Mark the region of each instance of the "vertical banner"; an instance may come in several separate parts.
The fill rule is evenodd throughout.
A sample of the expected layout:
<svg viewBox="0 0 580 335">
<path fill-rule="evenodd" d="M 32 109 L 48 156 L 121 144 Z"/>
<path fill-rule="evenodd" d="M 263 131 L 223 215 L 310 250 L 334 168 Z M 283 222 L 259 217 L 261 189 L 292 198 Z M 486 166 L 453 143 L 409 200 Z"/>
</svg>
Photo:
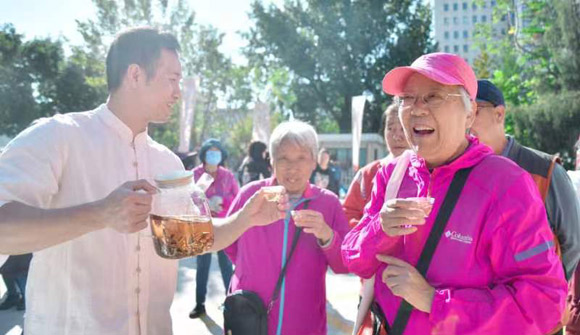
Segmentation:
<svg viewBox="0 0 580 335">
<path fill-rule="evenodd" d="M 258 100 L 255 104 L 253 115 L 253 120 L 252 141 L 260 141 L 266 144 L 270 143 L 269 142 L 270 131 L 270 113 L 269 104 Z"/>
<path fill-rule="evenodd" d="M 352 110 L 352 163 L 354 171 L 357 171 L 359 168 L 359 158 L 360 146 L 362 134 L 362 126 L 364 110 L 366 100 L 365 96 L 352 96 L 352 102 L 351 106 Z"/>
<path fill-rule="evenodd" d="M 195 113 L 195 107 L 197 98 L 197 94 L 200 82 L 200 76 L 195 76 L 193 77 L 188 77 L 183 79 L 182 96 L 182 104 L 180 112 L 180 124 L 179 141 L 178 152 L 183 153 L 188 153 L 190 150 L 191 135 Z"/>
</svg>

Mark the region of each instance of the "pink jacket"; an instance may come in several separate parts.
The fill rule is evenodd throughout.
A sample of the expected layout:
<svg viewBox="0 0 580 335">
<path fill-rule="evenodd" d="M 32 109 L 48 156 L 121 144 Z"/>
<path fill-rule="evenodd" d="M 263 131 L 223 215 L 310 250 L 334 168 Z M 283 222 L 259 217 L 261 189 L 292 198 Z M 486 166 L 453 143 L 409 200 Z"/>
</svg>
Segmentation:
<svg viewBox="0 0 580 335">
<path fill-rule="evenodd" d="M 216 195 L 223 198 L 222 207 L 222 211 L 218 213 L 212 213 L 212 216 L 220 218 L 225 217 L 233 200 L 239 191 L 239 186 L 233 173 L 227 169 L 219 165 L 216 176 L 214 181 L 205 193 L 207 198 L 209 199 Z M 194 174 L 194 180 L 197 181 L 205 171 L 203 165 L 200 165 L 192 170 Z"/>
<path fill-rule="evenodd" d="M 350 271 L 366 278 L 376 274 L 379 279 L 386 265 L 375 259 L 376 254 L 391 255 L 412 264 L 416 264 L 454 174 L 458 169 L 475 166 L 468 179 L 433 257 L 426 279 L 436 290 L 430 314 L 413 310 L 404 334 L 527 334 L 547 334 L 560 320 L 565 302 L 567 287 L 562 268 L 552 242 L 553 236 L 547 221 L 545 209 L 536 187 L 529 174 L 507 159 L 493 154 L 490 148 L 481 144 L 474 138 L 469 138 L 471 144 L 464 154 L 449 164 L 436 168 L 430 173 L 422 159 L 413 155 L 399 191 L 399 197 L 426 196 L 429 190 L 436 203 L 424 226 L 415 233 L 406 237 L 405 246 L 402 237 L 388 237 L 382 230 L 378 213 L 383 205 L 385 188 L 397 160 L 381 168 L 377 174 L 370 202 L 360 223 L 346 236 L 342 246 L 343 259 Z M 375 297 L 391 325 L 401 302 L 378 278 L 375 285 Z"/>
<path fill-rule="evenodd" d="M 311 199 L 308 208 L 322 213 L 326 222 L 334 231 L 333 240 L 324 248 L 320 247 L 314 235 L 302 232 L 287 270 L 285 286 L 285 294 L 284 315 L 282 325 L 282 334 L 326 335 L 326 304 L 325 275 L 329 265 L 335 273 L 346 273 L 347 269 L 341 261 L 340 246 L 345 235 L 349 229 L 347 221 L 339 201 L 332 192 L 310 185 L 302 197 Z M 235 265 L 235 271 L 230 285 L 232 292 L 239 289 L 255 291 L 267 307 L 270 300 L 281 269 L 284 227 L 283 219 L 266 226 L 251 228 L 229 247 L 225 251 Z M 243 187 L 230 209 L 230 213 L 237 211 L 261 186 L 275 185 L 275 179 L 271 178 L 250 183 Z M 270 335 L 275 334 L 278 323 L 280 300 L 278 299 L 274 304 L 269 316 L 268 325 Z M 290 249 L 296 226 L 290 221 L 288 235 L 288 253 Z M 299 205 L 297 209 L 302 209 L 304 205 Z"/>
</svg>

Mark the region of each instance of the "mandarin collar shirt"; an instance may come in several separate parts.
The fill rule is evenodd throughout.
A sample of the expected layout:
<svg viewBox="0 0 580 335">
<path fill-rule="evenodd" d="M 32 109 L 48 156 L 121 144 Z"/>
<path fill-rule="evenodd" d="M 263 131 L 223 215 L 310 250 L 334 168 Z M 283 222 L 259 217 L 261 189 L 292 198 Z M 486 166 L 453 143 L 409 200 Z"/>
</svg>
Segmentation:
<svg viewBox="0 0 580 335">
<path fill-rule="evenodd" d="M 164 335 L 171 334 L 170 308 L 176 287 L 177 261 L 163 259 L 155 253 L 149 227 L 137 233 L 124 234 L 108 228 L 89 233 L 70 241 L 34 253 L 28 277 L 25 326 L 27 335 Z M 0 157 L 0 205 L 14 201 L 45 209 L 70 207 L 103 199 L 123 183 L 145 178 L 152 183 L 155 175 L 183 169 L 181 161 L 170 150 L 154 141 L 144 132 L 134 137 L 132 131 L 103 104 L 93 111 L 60 115 L 40 120 L 17 136 L 7 147 Z"/>
</svg>

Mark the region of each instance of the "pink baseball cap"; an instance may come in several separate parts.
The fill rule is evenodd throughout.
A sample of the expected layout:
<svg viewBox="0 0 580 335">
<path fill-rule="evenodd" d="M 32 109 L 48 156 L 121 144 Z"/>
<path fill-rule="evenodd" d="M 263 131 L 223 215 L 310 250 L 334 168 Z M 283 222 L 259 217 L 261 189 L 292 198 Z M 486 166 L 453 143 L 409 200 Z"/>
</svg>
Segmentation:
<svg viewBox="0 0 580 335">
<path fill-rule="evenodd" d="M 397 67 L 388 72 L 383 79 L 382 83 L 383 91 L 388 94 L 394 95 L 398 95 L 402 94 L 405 85 L 409 77 L 414 73 L 418 73 L 428 78 L 444 85 L 458 85 L 464 87 L 472 100 L 476 99 L 478 85 L 476 75 L 468 63 L 461 57 L 457 55 L 448 53 L 439 53 L 428 53 L 418 58 L 409 66 Z"/>
</svg>

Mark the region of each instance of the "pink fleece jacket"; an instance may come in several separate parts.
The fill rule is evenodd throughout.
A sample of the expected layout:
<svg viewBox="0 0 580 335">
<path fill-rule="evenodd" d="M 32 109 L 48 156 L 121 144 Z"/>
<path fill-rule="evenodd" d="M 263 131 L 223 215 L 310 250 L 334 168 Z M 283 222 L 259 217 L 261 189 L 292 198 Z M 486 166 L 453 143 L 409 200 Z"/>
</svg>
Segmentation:
<svg viewBox="0 0 580 335">
<path fill-rule="evenodd" d="M 544 207 L 535 185 L 529 174 L 507 159 L 493 154 L 490 148 L 478 143 L 477 139 L 470 137 L 470 146 L 461 156 L 452 162 L 429 171 L 421 158 L 413 156 L 398 194 L 400 198 L 430 195 L 435 198 L 434 207 L 424 226 L 412 235 L 408 235 L 404 245 L 402 237 L 388 237 L 381 228 L 379 212 L 383 204 L 386 185 L 397 160 L 381 168 L 377 174 L 370 202 L 360 223 L 346 236 L 342 246 L 343 259 L 349 270 L 365 278 L 376 274 L 375 297 L 391 325 L 401 302 L 379 278 L 387 266 L 376 259 L 377 254 L 392 255 L 415 266 L 455 172 L 460 169 L 474 166 L 434 254 L 426 279 L 436 290 L 430 313 L 413 310 L 404 334 L 508 334 L 545 335 L 558 323 L 564 307 L 567 286 L 559 259 L 554 250 L 552 233 L 548 224 Z"/>
<path fill-rule="evenodd" d="M 302 197 L 310 200 L 308 209 L 320 212 L 323 216 L 326 223 L 332 228 L 334 235 L 330 243 L 322 248 L 314 235 L 302 232 L 287 270 L 284 295 L 284 312 L 282 326 L 282 334 L 323 335 L 327 334 L 326 315 L 326 298 L 325 277 L 328 266 L 336 273 L 346 273 L 347 269 L 342 262 L 340 248 L 343 239 L 349 228 L 347 220 L 339 201 L 332 192 L 309 185 Z M 284 220 L 279 220 L 266 226 L 249 228 L 234 244 L 224 250 L 236 267 L 230 286 L 232 291 L 240 289 L 254 291 L 259 295 L 266 306 L 270 301 L 281 267 L 284 232 Z M 274 177 L 250 183 L 243 187 L 230 208 L 230 214 L 240 209 L 251 196 L 262 187 L 276 184 Z M 280 299 L 274 303 L 268 319 L 268 334 L 275 334 L 279 319 Z M 289 252 L 296 227 L 291 220 L 287 236 L 288 240 L 287 252 Z M 296 210 L 303 209 L 304 205 L 300 204 Z"/>
</svg>

